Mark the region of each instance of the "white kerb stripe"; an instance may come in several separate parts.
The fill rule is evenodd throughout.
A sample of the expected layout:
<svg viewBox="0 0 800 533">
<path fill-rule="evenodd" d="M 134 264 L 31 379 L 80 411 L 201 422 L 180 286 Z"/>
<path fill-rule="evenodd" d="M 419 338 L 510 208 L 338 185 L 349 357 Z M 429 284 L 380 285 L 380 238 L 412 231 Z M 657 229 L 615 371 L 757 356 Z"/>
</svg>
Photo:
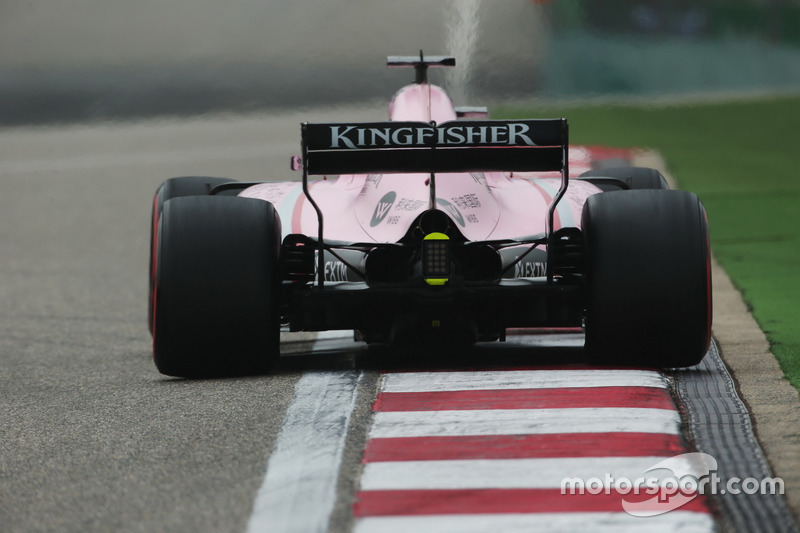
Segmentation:
<svg viewBox="0 0 800 533">
<path fill-rule="evenodd" d="M 635 432 L 680 434 L 680 416 L 677 411 L 642 408 L 567 408 L 559 409 L 466 410 L 462 411 L 377 412 L 369 438 L 441 436 L 541 434 L 564 433 Z"/>
<path fill-rule="evenodd" d="M 336 496 L 336 487 L 349 421 L 354 407 L 358 384 L 362 376 L 361 372 L 323 372 L 304 374 L 296 384 L 294 398 L 288 409 L 274 450 L 269 460 L 264 481 L 257 495 L 247 529 L 248 533 L 281 531 L 300 533 L 326 531 Z"/>
<path fill-rule="evenodd" d="M 635 517 L 624 513 L 543 513 L 517 514 L 481 514 L 371 517 L 357 520 L 353 533 L 481 533 L 492 532 L 515 533 L 530 533 L 541 532 L 548 533 L 584 531 L 594 533 L 639 533 L 643 531 L 650 533 L 708 533 L 716 530 L 714 520 L 710 514 L 676 510 L 665 514 L 646 518 Z"/>
<path fill-rule="evenodd" d="M 461 390 L 521 389 L 538 388 L 546 389 L 553 388 L 631 386 L 668 388 L 668 383 L 665 377 L 657 371 L 643 370 L 599 370 L 525 370 L 503 371 L 431 372 L 388 373 L 384 377 L 382 388 L 383 392 L 427 392 Z"/>
<path fill-rule="evenodd" d="M 644 481 L 657 482 L 669 478 L 674 479 L 675 473 L 666 469 L 645 473 L 652 467 L 662 461 L 664 457 L 579 457 L 557 458 L 457 460 L 378 462 L 366 464 L 361 481 L 361 490 L 445 490 L 476 489 L 559 489 L 567 479 L 579 479 L 584 483 L 593 478 L 599 479 L 603 487 L 612 488 L 617 486 L 616 482 L 625 477 L 622 488 L 632 489 L 631 483 L 641 480 L 641 490 L 645 491 Z M 703 473 L 691 469 L 689 462 L 685 461 L 686 472 L 698 479 Z"/>
</svg>

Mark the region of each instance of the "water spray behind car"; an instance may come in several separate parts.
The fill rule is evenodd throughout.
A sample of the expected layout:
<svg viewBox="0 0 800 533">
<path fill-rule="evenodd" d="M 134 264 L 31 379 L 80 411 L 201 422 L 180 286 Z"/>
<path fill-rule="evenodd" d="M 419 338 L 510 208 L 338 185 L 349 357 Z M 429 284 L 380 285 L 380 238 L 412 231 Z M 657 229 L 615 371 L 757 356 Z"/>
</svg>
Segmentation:
<svg viewBox="0 0 800 533">
<path fill-rule="evenodd" d="M 469 102 L 469 84 L 474 62 L 474 58 L 479 34 L 480 10 L 480 0 L 464 0 L 453 3 L 447 26 L 446 49 L 453 54 L 457 54 L 459 59 L 459 68 L 449 71 L 449 88 L 454 101 L 464 103 Z"/>
</svg>

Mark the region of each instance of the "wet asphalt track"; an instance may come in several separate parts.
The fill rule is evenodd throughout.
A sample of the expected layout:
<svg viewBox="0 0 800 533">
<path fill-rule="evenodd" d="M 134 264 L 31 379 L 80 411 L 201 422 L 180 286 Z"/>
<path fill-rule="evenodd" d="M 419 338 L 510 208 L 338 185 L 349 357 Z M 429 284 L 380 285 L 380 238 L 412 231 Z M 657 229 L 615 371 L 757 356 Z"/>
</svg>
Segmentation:
<svg viewBox="0 0 800 533">
<path fill-rule="evenodd" d="M 245 528 L 275 436 L 300 373 L 290 367 L 279 376 L 197 382 L 166 379 L 152 365 L 146 319 L 149 207 L 154 190 L 165 177 L 190 174 L 224 175 L 247 180 L 270 176 L 285 179 L 291 172 L 284 170 L 299 138 L 299 117 L 255 118 L 61 129 L 0 130 L 0 452 L 0 531 L 240 531 Z"/>
</svg>

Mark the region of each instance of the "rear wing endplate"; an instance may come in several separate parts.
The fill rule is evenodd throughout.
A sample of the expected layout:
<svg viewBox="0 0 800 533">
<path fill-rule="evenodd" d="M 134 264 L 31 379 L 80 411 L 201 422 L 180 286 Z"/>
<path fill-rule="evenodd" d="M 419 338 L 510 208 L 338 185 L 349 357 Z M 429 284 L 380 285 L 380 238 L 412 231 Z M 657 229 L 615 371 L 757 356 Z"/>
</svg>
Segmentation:
<svg viewBox="0 0 800 533">
<path fill-rule="evenodd" d="M 319 286 L 323 285 L 323 255 L 324 245 L 322 212 L 309 193 L 308 176 L 315 175 L 415 173 L 430 173 L 433 196 L 435 173 L 483 171 L 559 171 L 562 176 L 561 187 L 548 208 L 548 238 L 552 235 L 554 212 L 568 185 L 568 125 L 566 119 L 536 119 L 532 120 L 491 120 L 469 121 L 461 120 L 442 123 L 406 122 L 343 123 L 301 124 L 302 146 L 303 190 L 318 216 L 319 270 Z"/>
</svg>

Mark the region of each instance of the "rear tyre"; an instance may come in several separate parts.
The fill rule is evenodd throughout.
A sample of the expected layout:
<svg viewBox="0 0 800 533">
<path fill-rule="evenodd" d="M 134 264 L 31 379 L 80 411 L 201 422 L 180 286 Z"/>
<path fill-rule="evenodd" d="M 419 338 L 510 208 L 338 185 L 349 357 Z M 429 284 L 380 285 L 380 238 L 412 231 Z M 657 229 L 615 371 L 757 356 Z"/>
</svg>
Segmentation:
<svg viewBox="0 0 800 533">
<path fill-rule="evenodd" d="M 156 238 L 156 232 L 164 203 L 173 198 L 189 196 L 207 196 L 211 189 L 219 185 L 236 181 L 227 178 L 188 176 L 167 179 L 157 190 L 154 196 L 151 212 L 149 290 L 148 319 L 148 325 L 151 335 L 153 331 L 153 300 Z"/>
<path fill-rule="evenodd" d="M 279 356 L 279 273 L 278 264 L 281 229 L 280 220 L 272 204 L 260 200 L 234 197 L 192 196 L 176 198 L 165 202 L 158 227 L 154 308 L 154 361 L 160 372 L 171 376 L 206 377 L 260 373 L 267 372 Z"/>
<path fill-rule="evenodd" d="M 584 207 L 582 219 L 586 259 L 586 351 L 597 362 L 665 367 L 684 367 L 700 363 L 709 347 L 711 320 L 711 283 L 707 220 L 703 206 L 694 194 L 683 191 L 641 190 L 609 192 L 589 197 Z"/>
<path fill-rule="evenodd" d="M 594 169 L 583 173 L 578 178 L 590 177 L 594 177 L 598 178 L 602 177 L 619 179 L 626 183 L 628 189 L 634 190 L 661 189 L 665 190 L 669 189 L 667 182 L 663 175 L 658 170 L 645 167 L 615 167 L 611 168 Z"/>
</svg>

